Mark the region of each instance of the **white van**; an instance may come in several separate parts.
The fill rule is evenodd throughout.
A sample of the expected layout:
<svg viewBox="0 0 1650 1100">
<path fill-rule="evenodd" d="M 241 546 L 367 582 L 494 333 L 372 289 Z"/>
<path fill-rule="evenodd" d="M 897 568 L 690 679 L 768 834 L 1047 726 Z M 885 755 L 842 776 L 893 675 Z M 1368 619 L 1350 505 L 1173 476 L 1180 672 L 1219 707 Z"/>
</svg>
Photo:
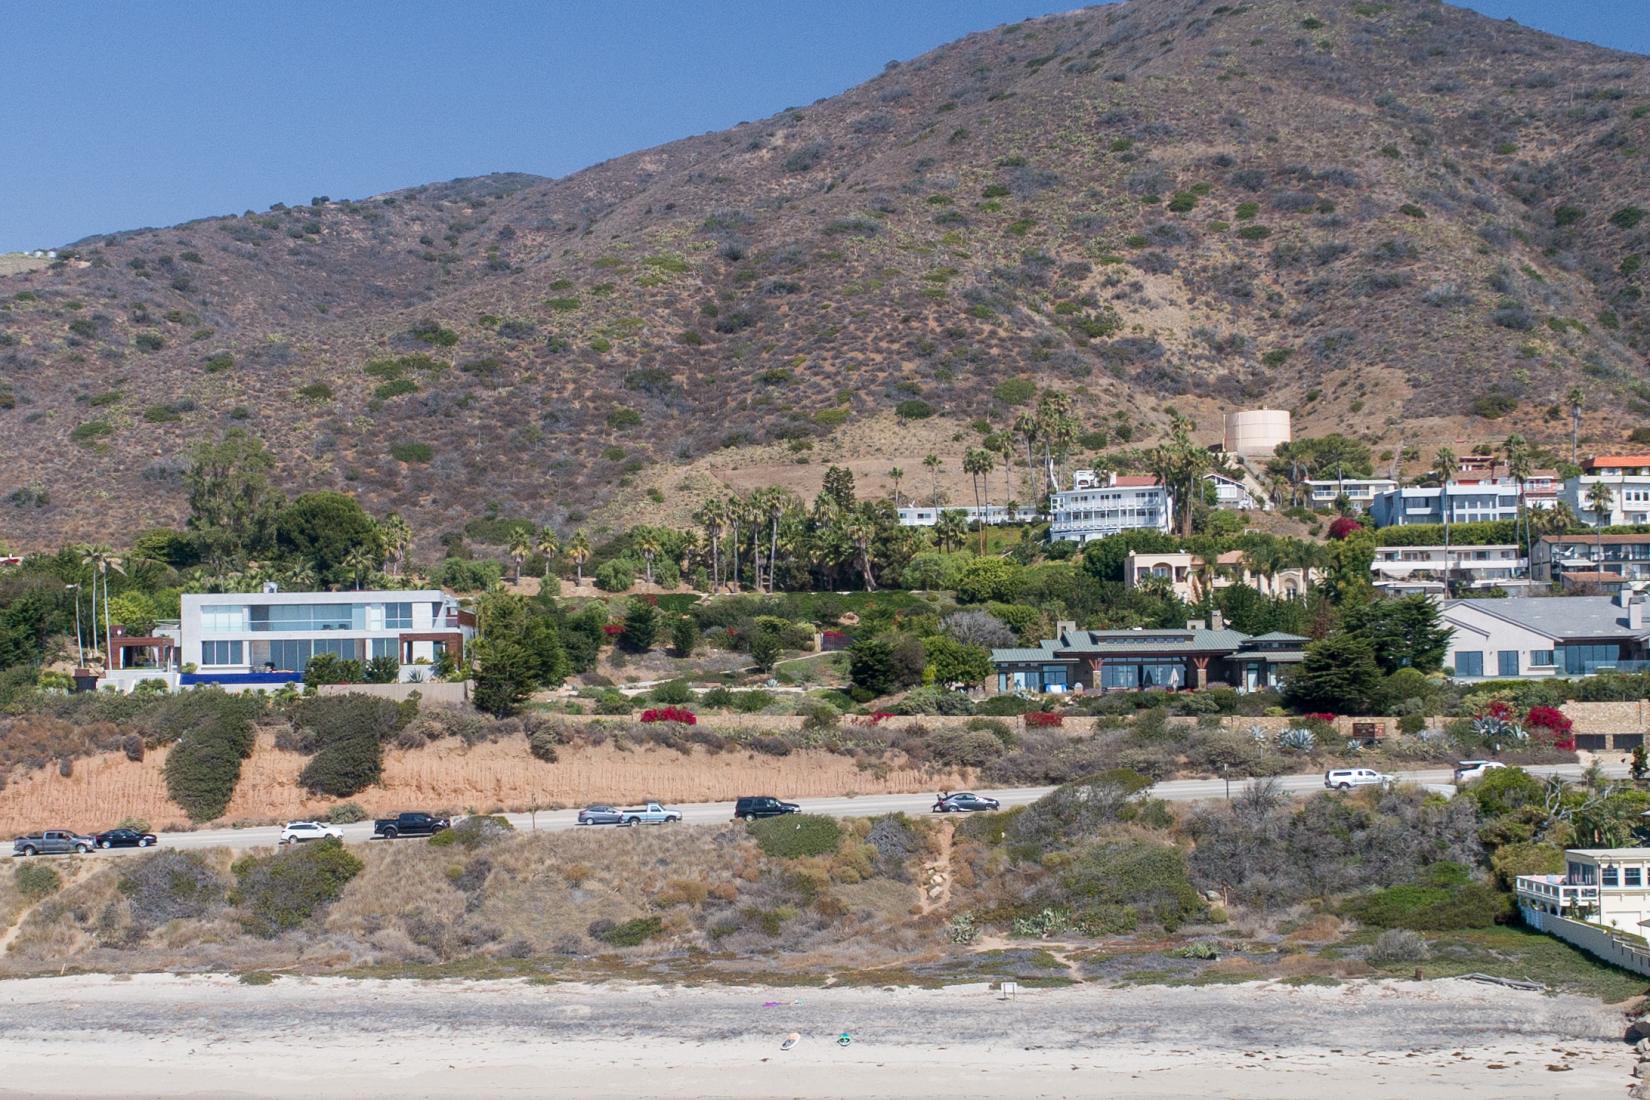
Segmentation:
<svg viewBox="0 0 1650 1100">
<path fill-rule="evenodd" d="M 1325 787 L 1331 789 L 1348 790 L 1354 787 L 1365 786 L 1391 786 L 1395 781 L 1394 777 L 1369 768 L 1342 768 L 1326 771 L 1324 779 Z"/>
</svg>

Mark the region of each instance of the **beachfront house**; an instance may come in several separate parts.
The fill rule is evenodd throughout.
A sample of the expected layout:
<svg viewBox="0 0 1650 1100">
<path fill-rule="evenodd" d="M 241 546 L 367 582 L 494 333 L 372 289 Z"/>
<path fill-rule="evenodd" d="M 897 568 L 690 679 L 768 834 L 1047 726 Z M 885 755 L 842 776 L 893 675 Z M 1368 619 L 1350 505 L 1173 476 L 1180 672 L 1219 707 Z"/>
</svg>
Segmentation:
<svg viewBox="0 0 1650 1100">
<path fill-rule="evenodd" d="M 1444 663 L 1456 679 L 1534 679 L 1593 675 L 1601 671 L 1638 671 L 1650 667 L 1650 629 L 1644 624 L 1644 601 L 1625 591 L 1617 596 L 1525 597 L 1451 600 L 1441 605 L 1440 620 L 1451 632 Z"/>
<path fill-rule="evenodd" d="M 1285 672 L 1300 664 L 1307 638 L 1278 632 L 1253 636 L 1226 627 L 1218 611 L 1208 621 L 1191 620 L 1184 629 L 1079 630 L 1074 622 L 1059 622 L 1055 637 L 1031 647 L 993 649 L 992 660 L 997 673 L 996 691 L 1052 694 L 1149 690 L 1194 690 L 1219 685 L 1247 691 L 1278 687 Z"/>
</svg>

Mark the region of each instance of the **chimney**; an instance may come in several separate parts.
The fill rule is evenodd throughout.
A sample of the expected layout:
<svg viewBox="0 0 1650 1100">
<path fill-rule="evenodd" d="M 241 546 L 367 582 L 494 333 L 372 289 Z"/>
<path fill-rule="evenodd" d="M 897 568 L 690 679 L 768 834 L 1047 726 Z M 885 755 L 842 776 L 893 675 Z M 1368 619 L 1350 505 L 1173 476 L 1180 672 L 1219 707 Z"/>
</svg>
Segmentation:
<svg viewBox="0 0 1650 1100">
<path fill-rule="evenodd" d="M 1206 621 L 1199 619 L 1190 619 L 1186 621 L 1186 629 L 1189 631 L 1200 631 L 1207 628 Z"/>
<path fill-rule="evenodd" d="M 1216 610 L 1211 610 L 1209 622 L 1211 630 L 1223 630 L 1225 626 L 1223 612 Z"/>
<path fill-rule="evenodd" d="M 1644 629 L 1644 603 L 1643 599 L 1634 597 L 1630 590 L 1623 588 L 1621 597 L 1627 613 L 1627 623 L 1628 629 L 1636 631 Z"/>
<path fill-rule="evenodd" d="M 1058 621 L 1056 633 L 1062 641 L 1067 635 L 1076 633 L 1077 626 L 1075 621 Z"/>
</svg>

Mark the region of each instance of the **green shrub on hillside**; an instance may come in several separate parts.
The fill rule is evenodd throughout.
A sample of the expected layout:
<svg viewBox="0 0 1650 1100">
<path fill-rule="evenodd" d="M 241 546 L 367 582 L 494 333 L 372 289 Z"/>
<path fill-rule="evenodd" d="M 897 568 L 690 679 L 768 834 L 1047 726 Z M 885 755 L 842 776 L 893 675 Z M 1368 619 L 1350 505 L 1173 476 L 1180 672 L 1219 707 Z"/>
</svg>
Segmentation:
<svg viewBox="0 0 1650 1100">
<path fill-rule="evenodd" d="M 472 850 L 494 844 L 509 837 L 514 832 L 514 828 L 505 817 L 496 815 L 473 815 L 465 818 L 453 827 L 438 833 L 430 841 L 431 845 L 437 847 L 457 846 Z"/>
<path fill-rule="evenodd" d="M 834 852 L 840 843 L 842 833 L 840 824 L 834 818 L 811 814 L 789 814 L 748 823 L 748 830 L 766 855 L 778 858 L 791 859 L 823 855 Z"/>
<path fill-rule="evenodd" d="M 382 745 L 400 731 L 416 712 L 416 705 L 405 708 L 392 701 L 364 694 L 347 694 L 311 698 L 295 706 L 291 717 L 300 739 L 300 747 L 316 754 L 299 775 L 299 784 L 312 793 L 340 797 L 351 795 L 379 781 L 382 768 Z"/>
<path fill-rule="evenodd" d="M 426 463 L 431 461 L 433 457 L 433 448 L 430 444 L 419 442 L 399 442 L 391 445 L 389 452 L 392 458 L 403 463 Z"/>
<path fill-rule="evenodd" d="M 224 905 L 227 884 L 219 873 L 207 865 L 203 857 L 195 852 L 162 851 L 132 861 L 123 867 L 117 886 L 126 899 L 129 912 L 135 925 L 144 930 L 157 928 L 175 919 L 196 919 L 212 915 Z"/>
<path fill-rule="evenodd" d="M 241 910 L 241 922 L 249 933 L 269 939 L 303 924 L 341 895 L 345 886 L 363 869 L 364 863 L 335 840 L 322 840 L 268 856 L 247 856 L 235 862 L 231 868 L 238 881 L 228 899 Z"/>
<path fill-rule="evenodd" d="M 182 730 L 165 763 L 165 777 L 169 796 L 195 821 L 206 821 L 221 816 L 233 795 L 243 761 L 251 752 L 256 739 L 251 719 L 258 705 L 218 691 L 190 691 L 175 708 Z"/>
<path fill-rule="evenodd" d="M 1449 930 L 1490 927 L 1511 914 L 1511 897 L 1484 883 L 1471 880 L 1465 868 L 1455 864 L 1436 864 L 1431 867 L 1425 883 L 1398 885 L 1354 897 L 1342 909 L 1360 923 L 1382 928 L 1406 928 L 1416 930 Z"/>
<path fill-rule="evenodd" d="M 611 946 L 620 947 L 635 947 L 662 933 L 662 918 L 655 916 L 640 917 L 616 924 L 610 921 L 593 922 L 589 929 L 591 936 Z"/>
<path fill-rule="evenodd" d="M 21 896 L 30 902 L 37 901 L 54 893 L 61 887 L 61 878 L 55 867 L 45 863 L 28 862 L 18 865 L 14 871 L 14 883 Z"/>
</svg>

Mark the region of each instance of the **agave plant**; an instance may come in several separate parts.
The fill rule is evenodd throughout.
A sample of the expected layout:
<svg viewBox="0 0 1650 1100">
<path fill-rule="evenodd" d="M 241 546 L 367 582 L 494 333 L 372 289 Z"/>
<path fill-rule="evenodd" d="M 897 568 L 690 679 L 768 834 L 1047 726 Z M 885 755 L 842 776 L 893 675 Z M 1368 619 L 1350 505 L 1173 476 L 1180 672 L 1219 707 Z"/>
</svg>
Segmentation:
<svg viewBox="0 0 1650 1100">
<path fill-rule="evenodd" d="M 1277 737 L 1277 744 L 1282 749 L 1299 752 L 1311 752 L 1315 747 L 1317 738 L 1315 733 L 1310 729 L 1302 727 L 1289 727 L 1280 732 Z"/>
<path fill-rule="evenodd" d="M 1247 732 L 1252 741 L 1257 745 L 1264 746 L 1270 741 L 1270 734 L 1264 727 L 1258 724 L 1253 724 L 1248 727 Z"/>
<path fill-rule="evenodd" d="M 1522 745 L 1528 742 L 1529 734 L 1516 719 L 1492 713 L 1486 713 L 1473 720 L 1474 735 L 1483 743 L 1489 745 Z"/>
</svg>

